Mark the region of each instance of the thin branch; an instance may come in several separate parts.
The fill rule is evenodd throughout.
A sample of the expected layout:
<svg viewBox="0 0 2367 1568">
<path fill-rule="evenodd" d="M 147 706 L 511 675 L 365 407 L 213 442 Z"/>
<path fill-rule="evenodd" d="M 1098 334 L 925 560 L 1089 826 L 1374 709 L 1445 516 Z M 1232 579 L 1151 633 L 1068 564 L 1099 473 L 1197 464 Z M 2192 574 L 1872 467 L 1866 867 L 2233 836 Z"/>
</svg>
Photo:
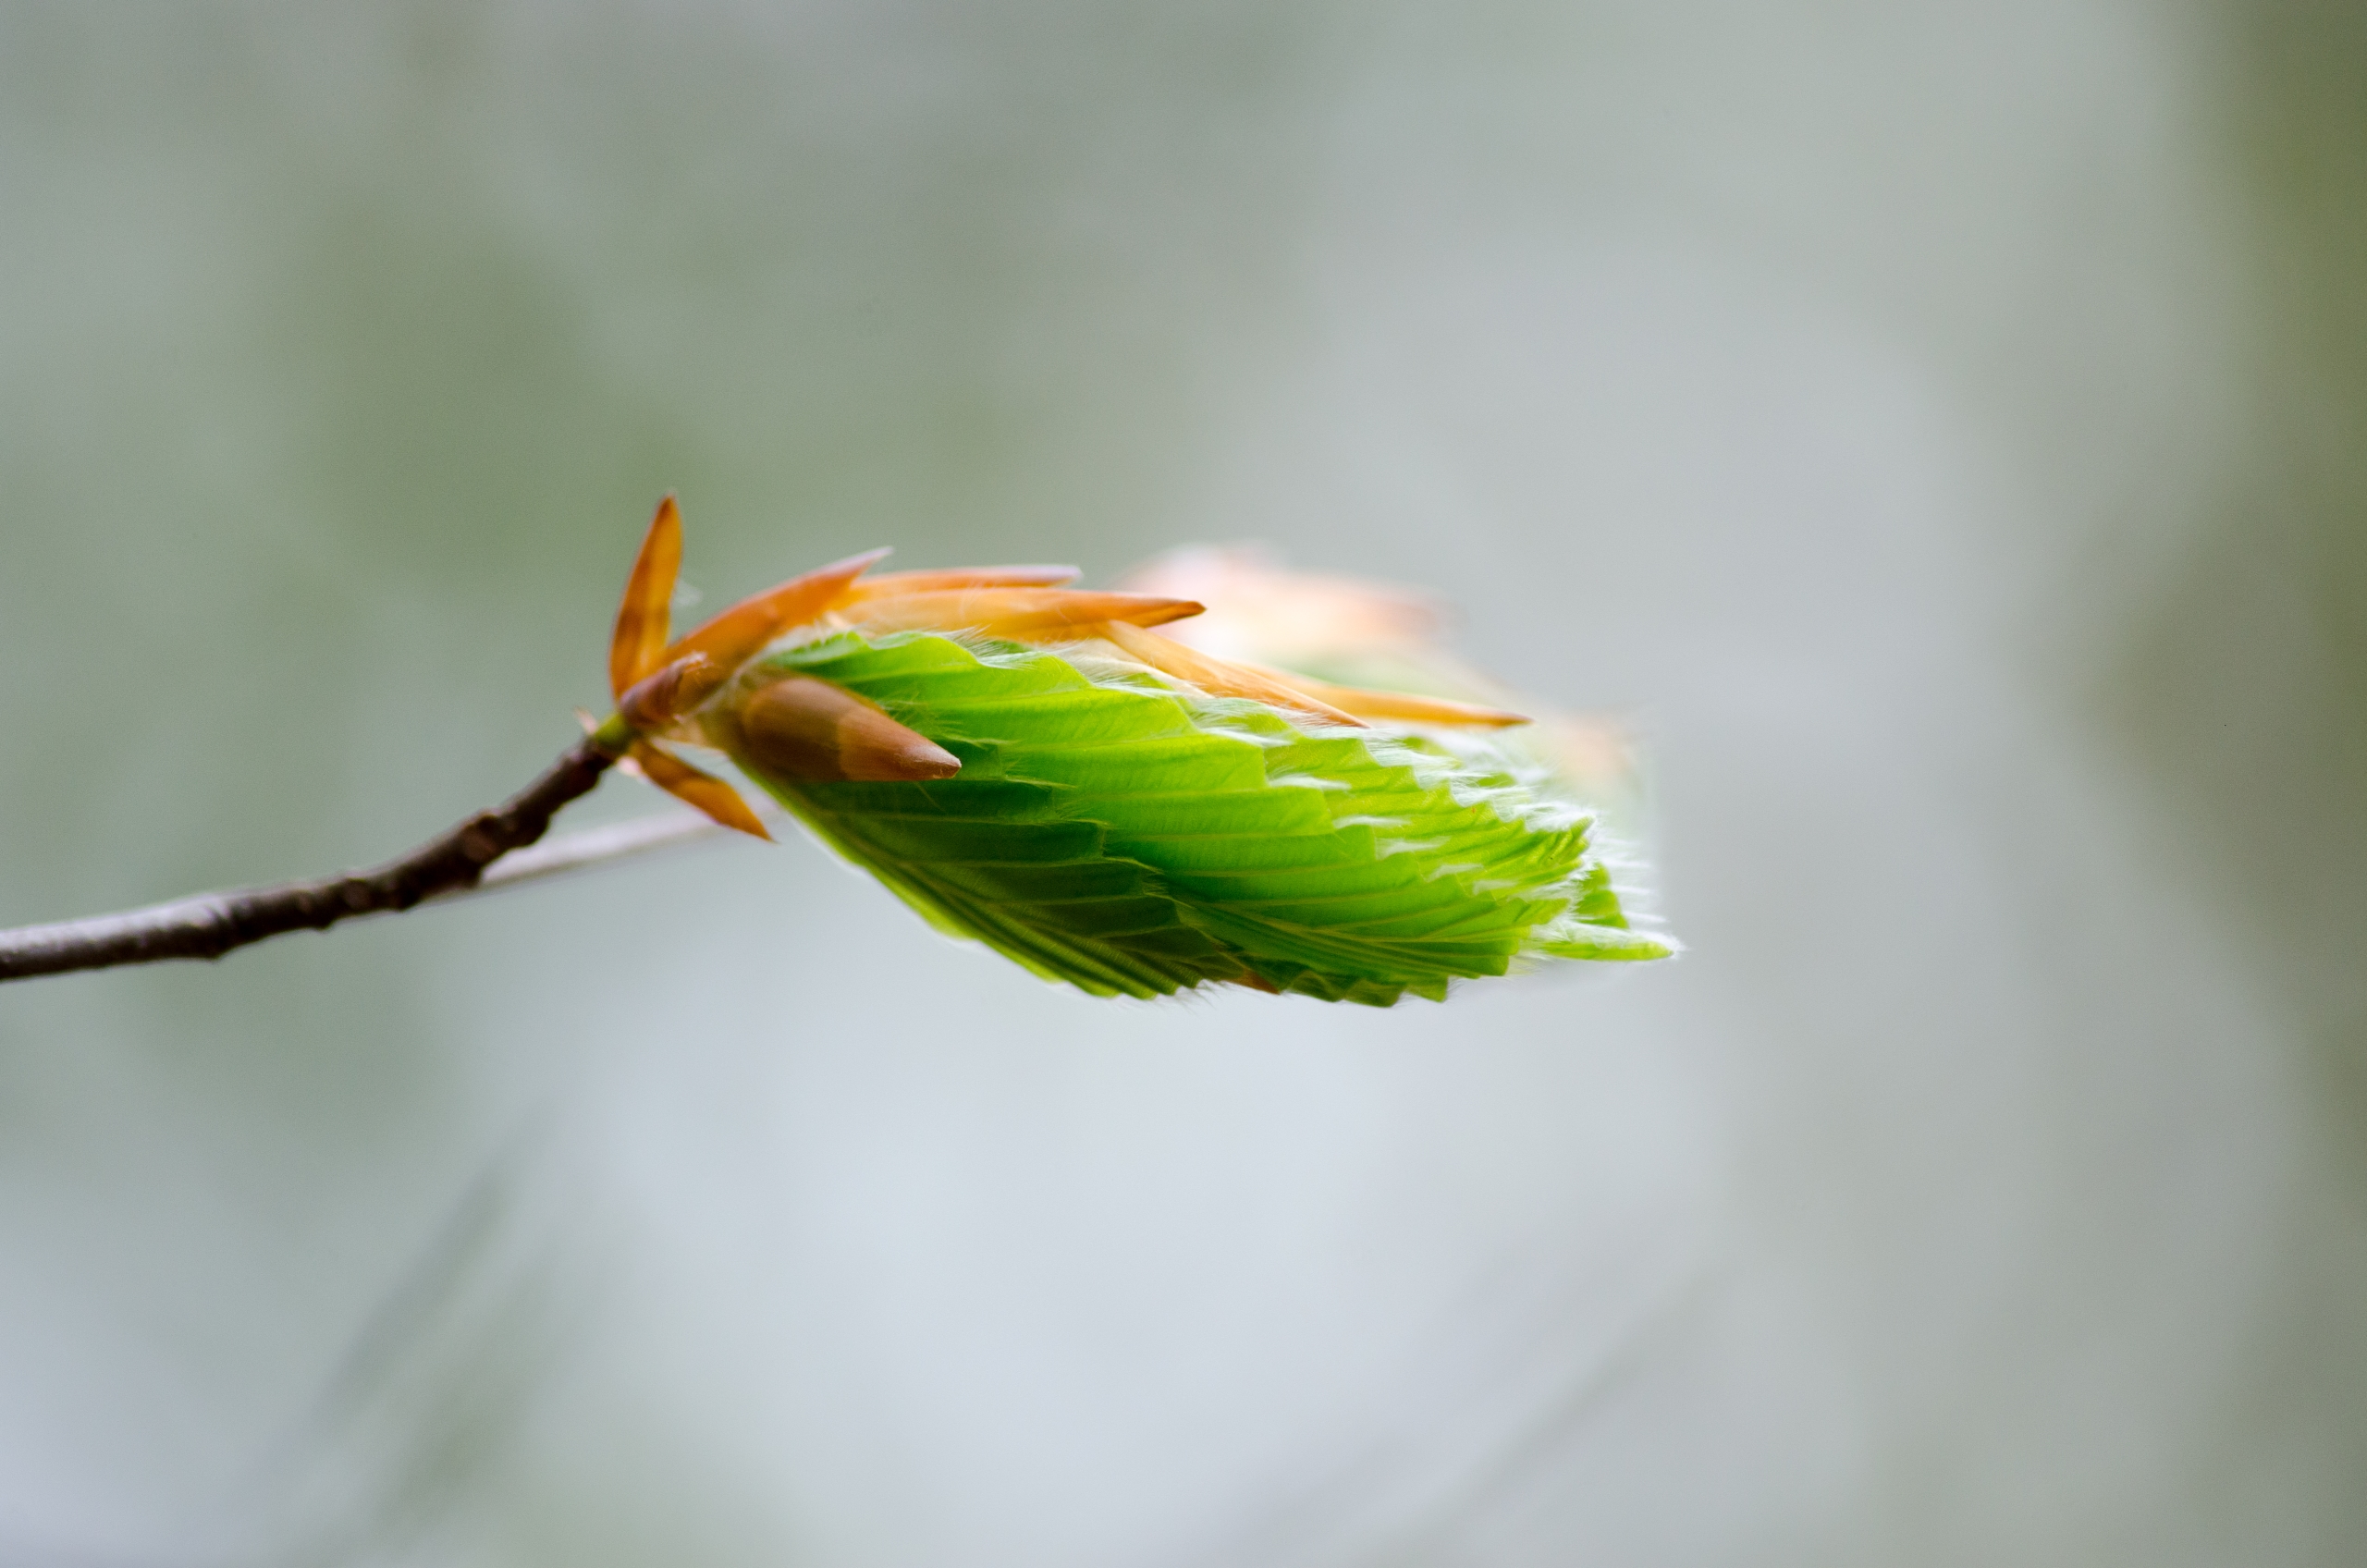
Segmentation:
<svg viewBox="0 0 2367 1568">
<path fill-rule="evenodd" d="M 214 959 L 240 947 L 299 929 L 321 929 L 355 916 L 407 910 L 429 899 L 481 886 L 494 862 L 541 839 L 559 808 L 591 790 L 616 758 L 588 738 L 570 748 L 532 783 L 497 809 L 480 812 L 399 858 L 370 871 L 260 888 L 209 894 L 108 915 L 0 931 L 0 981 L 175 959 Z M 564 868 L 548 858 L 499 879 L 503 884 Z"/>
<path fill-rule="evenodd" d="M 490 866 L 474 886 L 452 888 L 433 897 L 438 902 L 485 894 L 678 845 L 732 837 L 730 830 L 706 817 L 684 809 L 551 836 L 539 843 L 509 853 Z M 758 811 L 759 820 L 769 819 L 773 814 Z"/>
</svg>

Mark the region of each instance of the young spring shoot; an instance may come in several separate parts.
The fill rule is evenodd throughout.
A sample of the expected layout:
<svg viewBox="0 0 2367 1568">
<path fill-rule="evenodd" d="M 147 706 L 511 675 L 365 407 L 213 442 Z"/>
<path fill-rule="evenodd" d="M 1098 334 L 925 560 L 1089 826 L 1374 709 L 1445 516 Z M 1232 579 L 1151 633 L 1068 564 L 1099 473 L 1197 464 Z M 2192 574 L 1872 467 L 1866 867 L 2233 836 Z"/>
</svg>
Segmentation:
<svg viewBox="0 0 2367 1568">
<path fill-rule="evenodd" d="M 866 574 L 885 549 L 834 563 L 742 602 L 676 640 L 668 615 L 681 550 L 681 519 L 671 496 L 659 506 L 629 580 L 611 641 L 609 675 L 617 708 L 592 739 L 624 766 L 731 828 L 769 836 L 737 788 L 679 755 L 678 743 L 715 749 L 833 850 L 870 873 L 943 933 L 983 943 L 1036 974 L 1098 996 L 1159 997 L 1214 984 L 1386 1006 L 1409 994 L 1441 1000 L 1451 985 L 1558 960 L 1637 961 L 1669 956 L 1670 941 L 1636 926 L 1595 836 L 1599 813 L 1509 710 L 1443 697 L 1349 685 L 1217 655 L 1157 630 L 1203 613 L 1201 601 L 1162 594 L 1080 591 L 1070 568 L 1009 567 Z"/>
</svg>

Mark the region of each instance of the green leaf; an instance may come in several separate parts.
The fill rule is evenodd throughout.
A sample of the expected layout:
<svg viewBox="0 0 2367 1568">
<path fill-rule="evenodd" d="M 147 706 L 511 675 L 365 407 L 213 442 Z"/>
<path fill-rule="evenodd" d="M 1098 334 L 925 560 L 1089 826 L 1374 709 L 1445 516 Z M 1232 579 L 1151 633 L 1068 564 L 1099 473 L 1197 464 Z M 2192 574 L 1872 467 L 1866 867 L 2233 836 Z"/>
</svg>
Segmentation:
<svg viewBox="0 0 2367 1568">
<path fill-rule="evenodd" d="M 1032 971 L 1097 995 L 1159 996 L 1212 983 L 1247 983 L 1328 999 L 1389 1006 L 1408 994 L 1441 999 L 1452 981 L 1501 974 L 1539 959 L 1637 960 L 1667 956 L 1666 940 L 1631 930 L 1608 871 L 1590 852 L 1588 815 L 1523 784 L 1518 754 L 1459 737 L 1453 750 L 1394 732 L 1309 727 L 1257 704 L 1171 689 L 1132 667 L 969 636 L 839 634 L 767 655 L 739 679 L 741 695 L 788 674 L 820 678 L 858 694 L 962 759 L 958 778 L 904 783 L 820 782 L 779 777 L 742 754 L 734 760 L 836 851 L 871 872 L 941 931 L 986 943 Z"/>
</svg>

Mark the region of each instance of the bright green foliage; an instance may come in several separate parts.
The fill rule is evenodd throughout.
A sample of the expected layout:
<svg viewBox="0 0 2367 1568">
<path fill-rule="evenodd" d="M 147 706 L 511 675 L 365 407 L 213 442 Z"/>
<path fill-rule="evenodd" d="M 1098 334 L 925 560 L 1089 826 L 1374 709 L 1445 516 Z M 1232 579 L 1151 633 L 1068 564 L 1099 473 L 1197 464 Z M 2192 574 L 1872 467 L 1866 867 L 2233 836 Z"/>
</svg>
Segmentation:
<svg viewBox="0 0 2367 1568">
<path fill-rule="evenodd" d="M 1367 730 L 1301 727 L 1260 704 L 1181 693 L 1133 668 L 973 637 L 844 634 L 769 654 L 742 676 L 743 690 L 789 673 L 818 677 L 861 695 L 961 758 L 959 777 L 926 782 L 814 782 L 770 776 L 743 757 L 740 766 L 848 858 L 870 871 L 943 931 L 985 942 L 1036 973 L 1098 995 L 1160 996 L 1209 982 L 1256 980 L 1285 992 L 1385 1006 L 1409 992 L 1439 1000 L 1453 979 L 1502 974 L 1530 957 L 1631 960 L 1667 956 L 1668 944 L 1628 928 L 1607 869 L 1588 851 L 1588 818 L 1571 804 L 1545 800 L 1490 761 L 1484 743 L 1439 744 Z"/>
</svg>

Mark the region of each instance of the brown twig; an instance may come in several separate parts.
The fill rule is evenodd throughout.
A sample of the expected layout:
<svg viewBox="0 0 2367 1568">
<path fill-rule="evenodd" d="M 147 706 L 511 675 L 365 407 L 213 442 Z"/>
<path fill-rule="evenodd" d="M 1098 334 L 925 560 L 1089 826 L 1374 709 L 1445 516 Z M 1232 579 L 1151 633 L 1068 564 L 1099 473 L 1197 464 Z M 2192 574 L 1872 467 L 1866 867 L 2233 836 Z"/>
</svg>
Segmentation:
<svg viewBox="0 0 2367 1568">
<path fill-rule="evenodd" d="M 370 871 L 194 897 L 108 915 L 0 931 L 0 982 L 76 971 L 181 959 L 210 959 L 277 935 L 300 929 L 323 929 L 354 916 L 407 910 L 431 898 L 476 886 L 495 861 L 542 838 L 558 810 L 591 790 L 616 758 L 587 737 L 564 753 L 531 784 L 497 809 L 480 812 L 401 857 Z"/>
<path fill-rule="evenodd" d="M 667 810 L 651 815 L 550 836 L 533 846 L 511 852 L 494 864 L 472 887 L 452 888 L 433 896 L 432 903 L 488 894 L 665 849 L 730 837 L 732 832 L 711 819 L 689 811 Z M 777 815 L 759 811 L 760 821 Z"/>
</svg>

